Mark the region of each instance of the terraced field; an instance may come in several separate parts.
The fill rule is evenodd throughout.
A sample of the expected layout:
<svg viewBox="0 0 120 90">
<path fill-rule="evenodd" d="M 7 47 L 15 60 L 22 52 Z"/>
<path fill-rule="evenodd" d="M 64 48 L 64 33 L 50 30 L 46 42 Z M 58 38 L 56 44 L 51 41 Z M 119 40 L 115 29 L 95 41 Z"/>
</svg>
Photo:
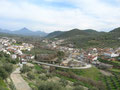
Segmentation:
<svg viewBox="0 0 120 90">
<path fill-rule="evenodd" d="M 106 76 L 103 76 L 102 81 L 103 79 L 103 81 L 106 85 L 107 90 L 120 90 L 120 76 L 117 74 L 113 74 L 113 76 L 108 76 L 110 77 Z"/>
</svg>

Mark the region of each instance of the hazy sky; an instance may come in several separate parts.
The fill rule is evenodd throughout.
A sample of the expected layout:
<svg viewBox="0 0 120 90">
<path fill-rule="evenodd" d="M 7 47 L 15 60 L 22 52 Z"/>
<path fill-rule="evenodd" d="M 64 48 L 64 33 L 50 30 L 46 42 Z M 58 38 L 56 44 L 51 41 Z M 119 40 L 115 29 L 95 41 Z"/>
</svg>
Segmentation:
<svg viewBox="0 0 120 90">
<path fill-rule="evenodd" d="M 51 32 L 57 30 L 63 30 L 61 31 L 67 30 L 74 29 L 72 28 L 86 29 L 90 28 L 95 29 L 99 31 L 107 31 L 117 27 L 120 27 L 120 0 L 0 0 L 0 28 L 6 29 L 17 30 L 23 27 L 26 27 L 34 31 L 39 30 L 47 32 Z"/>
</svg>

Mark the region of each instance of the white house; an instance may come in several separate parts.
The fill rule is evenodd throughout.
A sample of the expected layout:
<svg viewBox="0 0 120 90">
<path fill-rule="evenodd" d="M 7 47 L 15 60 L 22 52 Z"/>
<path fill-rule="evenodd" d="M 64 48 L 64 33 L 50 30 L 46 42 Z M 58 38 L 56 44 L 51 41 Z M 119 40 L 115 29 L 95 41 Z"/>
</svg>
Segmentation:
<svg viewBox="0 0 120 90">
<path fill-rule="evenodd" d="M 23 54 L 21 50 L 17 50 L 15 53 L 19 55 L 22 55 Z"/>
<path fill-rule="evenodd" d="M 13 54 L 11 55 L 12 59 L 16 59 L 17 57 L 17 55 L 15 54 Z"/>
<path fill-rule="evenodd" d="M 104 53 L 105 56 L 110 57 L 112 58 L 120 56 L 118 55 L 120 54 L 116 54 L 112 52 L 111 52 Z"/>
</svg>

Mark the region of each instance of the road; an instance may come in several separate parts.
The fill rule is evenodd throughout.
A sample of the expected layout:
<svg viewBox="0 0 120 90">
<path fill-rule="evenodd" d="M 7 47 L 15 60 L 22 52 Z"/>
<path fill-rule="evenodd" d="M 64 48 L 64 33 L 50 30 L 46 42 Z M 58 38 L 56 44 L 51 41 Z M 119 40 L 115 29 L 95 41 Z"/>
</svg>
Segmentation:
<svg viewBox="0 0 120 90">
<path fill-rule="evenodd" d="M 24 80 L 20 74 L 20 68 L 17 68 L 10 76 L 15 86 L 16 90 L 33 90 L 29 87 L 28 83 Z"/>
<path fill-rule="evenodd" d="M 84 69 L 91 68 L 93 66 L 90 64 L 85 65 L 87 66 L 81 67 L 69 67 L 61 66 L 53 64 L 44 63 L 44 62 L 33 61 L 33 63 L 45 65 L 50 66 L 62 68 L 71 69 Z"/>
</svg>

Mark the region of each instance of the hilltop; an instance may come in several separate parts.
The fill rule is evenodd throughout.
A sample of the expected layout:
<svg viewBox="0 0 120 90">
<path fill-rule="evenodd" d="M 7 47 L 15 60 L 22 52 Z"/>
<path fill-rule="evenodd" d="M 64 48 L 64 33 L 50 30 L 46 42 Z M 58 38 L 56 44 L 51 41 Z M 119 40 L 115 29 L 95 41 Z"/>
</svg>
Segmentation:
<svg viewBox="0 0 120 90">
<path fill-rule="evenodd" d="M 91 29 L 82 30 L 78 29 L 71 29 L 73 30 L 63 32 L 61 31 L 56 31 L 51 33 L 47 35 L 48 39 L 49 37 L 56 38 L 69 38 L 76 37 L 77 35 L 77 37 L 81 36 L 85 36 L 98 35 L 103 33 L 104 32 L 99 32 L 95 30 Z"/>
<path fill-rule="evenodd" d="M 55 31 L 51 33 L 50 33 L 45 37 L 49 38 L 53 38 L 58 36 L 64 33 L 65 32 L 59 31 Z"/>
</svg>

